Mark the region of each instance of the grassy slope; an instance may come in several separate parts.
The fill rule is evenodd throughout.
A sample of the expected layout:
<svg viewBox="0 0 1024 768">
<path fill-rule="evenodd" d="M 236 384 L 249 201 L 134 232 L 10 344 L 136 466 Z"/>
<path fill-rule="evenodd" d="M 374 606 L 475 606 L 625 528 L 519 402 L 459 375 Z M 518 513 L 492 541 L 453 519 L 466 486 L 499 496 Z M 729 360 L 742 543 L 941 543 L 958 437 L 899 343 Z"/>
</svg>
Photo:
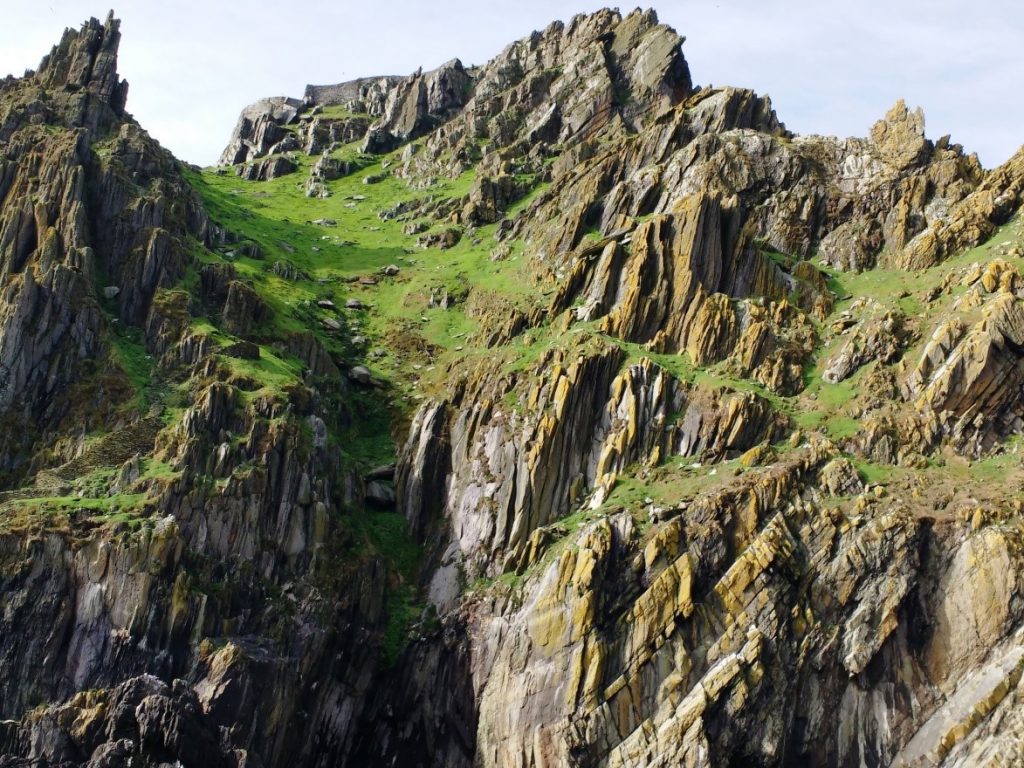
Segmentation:
<svg viewBox="0 0 1024 768">
<path fill-rule="evenodd" d="M 430 350 L 429 359 L 438 363 L 448 351 L 472 352 L 469 339 L 477 326 L 460 305 L 448 310 L 427 306 L 432 292 L 439 297 L 444 289 L 455 295 L 469 288 L 522 298 L 530 289 L 520 278 L 517 253 L 503 263 L 490 261 L 495 226 L 481 227 L 447 251 L 417 248 L 417 236 L 403 234 L 404 221 L 379 218 L 378 213 L 406 201 L 429 197 L 458 198 L 467 193 L 474 174 L 441 182 L 426 191 L 411 190 L 404 181 L 388 175 L 384 166 L 394 163 L 394 156 L 369 158 L 359 155 L 354 144 L 338 150 L 334 155 L 353 163 L 358 170 L 341 179 L 326 184 L 332 195 L 326 199 L 306 198 L 303 187 L 314 160 L 300 155 L 298 172 L 260 184 L 210 169 L 192 177 L 215 221 L 258 242 L 264 250 L 264 259 L 232 258 L 238 272 L 253 281 L 275 311 L 276 332 L 313 328 L 330 347 L 332 340 L 314 321 L 335 314 L 310 305 L 325 299 L 340 307 L 353 298 L 366 305 L 366 311 L 343 311 L 351 332 L 381 342 L 400 334 Z M 361 361 L 379 378 L 411 397 L 414 393 L 408 382 L 424 376 L 421 362 L 411 362 L 400 344 L 379 346 L 380 353 Z M 268 268 L 278 260 L 290 262 L 310 278 L 292 282 L 276 276 Z M 382 269 L 393 264 L 401 270 L 395 278 L 382 276 Z M 361 183 L 364 177 L 385 175 L 383 180 L 373 185 Z M 336 221 L 338 226 L 321 226 L 311 223 L 323 219 Z M 358 279 L 370 277 L 379 282 L 369 287 Z"/>
</svg>

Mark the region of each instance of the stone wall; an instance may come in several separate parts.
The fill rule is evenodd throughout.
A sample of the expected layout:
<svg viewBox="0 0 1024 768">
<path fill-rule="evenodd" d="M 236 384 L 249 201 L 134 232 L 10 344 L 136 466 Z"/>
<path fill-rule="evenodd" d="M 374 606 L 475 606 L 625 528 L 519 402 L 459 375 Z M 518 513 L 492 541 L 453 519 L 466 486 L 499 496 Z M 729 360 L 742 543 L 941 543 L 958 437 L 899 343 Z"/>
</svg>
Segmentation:
<svg viewBox="0 0 1024 768">
<path fill-rule="evenodd" d="M 363 98 L 367 89 L 384 80 L 388 89 L 398 82 L 402 78 L 395 76 L 362 78 L 333 85 L 306 85 L 303 98 L 309 103 L 325 106 L 342 105 L 351 101 Z"/>
</svg>

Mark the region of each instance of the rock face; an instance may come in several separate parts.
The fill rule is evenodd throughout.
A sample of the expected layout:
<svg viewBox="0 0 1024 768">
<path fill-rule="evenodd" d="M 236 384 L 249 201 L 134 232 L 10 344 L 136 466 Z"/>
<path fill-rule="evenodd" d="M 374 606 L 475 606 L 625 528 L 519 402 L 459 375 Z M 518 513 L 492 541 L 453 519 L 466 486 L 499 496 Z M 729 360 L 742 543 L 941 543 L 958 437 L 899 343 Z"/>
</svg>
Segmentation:
<svg viewBox="0 0 1024 768">
<path fill-rule="evenodd" d="M 425 134 L 436 125 L 457 113 L 465 103 L 472 89 L 473 81 L 459 60 L 455 59 L 430 72 L 424 73 L 420 71 L 396 84 L 389 93 L 383 115 L 370 128 L 362 150 L 373 153 L 386 152 L 404 141 Z"/>
<path fill-rule="evenodd" d="M 962 250 L 979 244 L 989 238 L 1000 224 L 1004 223 L 1019 209 L 1024 191 L 1024 151 L 1019 150 L 1012 158 L 988 175 L 973 192 L 957 202 L 947 216 L 934 221 L 907 245 L 899 264 L 909 267 L 924 267 L 933 265 Z"/>
<path fill-rule="evenodd" d="M 272 153 L 287 136 L 281 126 L 291 123 L 298 115 L 303 102 L 285 97 L 264 99 L 248 106 L 242 111 L 229 143 L 222 153 L 220 163 L 229 165 L 241 163 Z"/>
<path fill-rule="evenodd" d="M 73 764 L 87 756 L 89 765 L 120 765 L 139 758 L 148 764 L 170 759 L 185 764 L 201 764 L 215 766 L 234 766 L 239 764 L 236 756 L 221 746 L 216 729 L 206 722 L 197 696 L 183 680 L 176 680 L 173 687 L 152 676 L 146 675 L 128 680 L 113 689 L 78 694 L 67 703 L 35 713 L 32 722 L 19 735 L 27 748 L 26 761 L 9 761 L 4 765 Z M 64 723 L 74 723 L 73 729 L 65 730 Z"/>
<path fill-rule="evenodd" d="M 975 268 L 965 279 L 973 289 L 952 307 L 961 310 L 935 330 L 916 368 L 908 378 L 905 386 L 906 396 L 916 398 L 916 405 L 933 427 L 947 432 L 964 452 L 978 455 L 989 449 L 999 437 L 1017 431 L 1024 417 L 1017 382 L 1023 373 L 1019 347 L 1024 338 L 1024 305 L 1017 293 L 1021 278 L 1016 269 L 1004 262 L 993 262 L 984 273 Z M 967 321 L 980 313 L 980 317 L 970 326 Z"/>
<path fill-rule="evenodd" d="M 534 533 L 584 502 L 597 506 L 614 485 L 619 472 L 629 464 L 655 462 L 660 456 L 734 456 L 767 438 L 772 439 L 780 425 L 771 418 L 766 404 L 755 397 L 731 396 L 705 402 L 649 362 L 614 375 L 622 360 L 614 347 L 585 352 L 574 359 L 544 359 L 539 364 L 536 381 L 522 396 L 521 411 L 501 407 L 504 398 L 518 389 L 516 381 L 505 381 L 497 391 L 489 391 L 495 377 L 482 370 L 455 402 L 426 404 L 415 418 L 406 454 L 423 456 L 430 466 L 401 466 L 398 482 L 406 516 L 416 531 L 429 530 L 444 501 L 454 538 L 443 545 L 447 558 L 432 587 L 432 594 L 443 604 L 454 597 L 442 593 L 448 573 L 463 569 L 469 578 L 499 574 L 510 565 L 528 561 Z M 431 452 L 432 445 L 446 445 L 445 453 Z M 549 371 L 551 378 L 545 381 L 540 371 Z M 679 415 L 676 423 L 667 423 L 673 414 Z"/>
<path fill-rule="evenodd" d="M 826 364 L 822 377 L 826 381 L 834 384 L 845 380 L 865 364 L 874 360 L 889 363 L 897 359 L 905 342 L 904 319 L 901 315 L 887 312 L 884 316 L 872 319 L 862 326 L 858 326 L 836 354 Z"/>
<path fill-rule="evenodd" d="M 223 359 L 263 360 L 259 346 L 228 346 L 219 358 L 211 331 L 195 331 L 189 310 L 205 312 L 223 327 L 254 334 L 270 315 L 267 305 L 227 264 L 197 266 L 193 254 L 238 238 L 210 222 L 182 167 L 124 113 L 126 86 L 116 77 L 117 20 L 69 31 L 36 72 L 0 87 L 0 283 L 0 417 L 4 426 L 0 440 L 0 538 L 3 669 L 33 672 L 1 675 L 0 711 L 5 719 L 0 745 L 3 765 L 279 764 L 301 747 L 305 761 L 329 760 L 349 749 L 355 719 L 329 730 L 329 744 L 319 741 L 320 719 L 298 728 L 293 721 L 313 690 L 298 677 L 337 677 L 338 685 L 318 686 L 319 708 L 349 710 L 364 698 L 370 682 L 349 671 L 377 666 L 379 636 L 388 573 L 378 560 L 353 558 L 359 589 L 332 589 L 326 603 L 314 586 L 331 553 L 350 545 L 331 511 L 358 494 L 358 479 L 344 472 L 336 448 L 329 448 L 324 414 L 335 425 L 347 419 L 345 410 L 322 410 L 306 387 L 272 395 L 260 390 L 261 382 L 224 368 Z M 331 399 L 346 388 L 340 373 L 316 337 L 293 339 L 283 354 L 298 357 Z M 196 387 L 165 424 L 162 403 L 132 398 L 166 398 L 163 382 Z M 68 513 L 57 512 L 70 487 L 78 489 Z M 290 650 L 270 639 L 277 632 L 294 640 Z M 235 247 L 251 255 L 259 249 L 243 243 Z M 184 289 L 196 274 L 195 295 Z"/>
<path fill-rule="evenodd" d="M 928 140 L 922 113 L 899 102 L 861 139 L 793 136 L 764 97 L 744 88 L 695 86 L 677 34 L 649 11 L 602 11 L 549 25 L 470 70 L 455 60 L 433 71 L 307 88 L 304 99 L 270 98 L 245 109 L 216 170 L 185 169 L 132 122 L 116 67 L 117 20 L 69 31 L 36 72 L 0 86 L 0 766 L 578 766 L 1012 766 L 1024 760 L 1024 474 L 1018 454 L 1024 411 L 1024 154 L 989 172 L 947 139 Z M 260 183 L 303 168 L 308 178 Z"/>
<path fill-rule="evenodd" d="M 118 22 L 110 17 L 104 25 L 93 19 L 78 32 L 69 30 L 32 76 L 5 85 L 0 122 L 4 150 L 0 186 L 0 283 L 0 412 L 7 428 L 0 440 L 0 472 L 18 473 L 32 458 L 32 436 L 45 435 L 51 443 L 61 434 L 88 423 L 86 414 L 74 412 L 69 397 L 86 361 L 105 355 L 108 321 L 101 312 L 100 299 L 110 292 L 118 321 L 139 324 L 146 320 L 155 294 L 183 276 L 186 264 L 185 239 L 208 237 L 208 223 L 195 195 L 178 174 L 176 161 L 124 115 L 127 85 L 116 76 Z M 39 91 L 53 96 L 40 102 Z"/>
</svg>

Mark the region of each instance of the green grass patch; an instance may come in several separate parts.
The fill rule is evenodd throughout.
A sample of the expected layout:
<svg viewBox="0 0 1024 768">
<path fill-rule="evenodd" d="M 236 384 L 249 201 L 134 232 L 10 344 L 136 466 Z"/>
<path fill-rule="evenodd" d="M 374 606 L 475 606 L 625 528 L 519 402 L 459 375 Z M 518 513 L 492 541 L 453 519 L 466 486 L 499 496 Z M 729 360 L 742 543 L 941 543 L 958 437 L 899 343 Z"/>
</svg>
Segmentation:
<svg viewBox="0 0 1024 768">
<path fill-rule="evenodd" d="M 385 407 L 373 393 L 356 391 L 349 394 L 348 402 L 355 415 L 352 425 L 338 436 L 338 446 L 347 460 L 356 466 L 366 470 L 394 463 L 397 459 L 396 445 L 391 435 L 391 418 Z"/>
<path fill-rule="evenodd" d="M 152 397 L 154 384 L 153 377 L 153 363 L 144 346 L 141 329 L 125 327 L 122 323 L 112 323 L 113 332 L 108 336 L 113 361 L 125 374 L 134 392 L 130 405 L 133 410 L 144 411 L 149 407 Z"/>
<path fill-rule="evenodd" d="M 878 464 L 866 459 L 855 457 L 851 457 L 851 461 L 854 465 L 864 481 L 870 484 L 877 484 L 884 485 L 889 483 L 900 471 L 898 467 Z"/>
<path fill-rule="evenodd" d="M 423 611 L 424 606 L 416 587 L 416 577 L 423 551 L 409 534 L 405 518 L 400 513 L 368 510 L 357 510 L 345 518 L 361 554 L 372 557 L 379 557 L 386 563 L 391 576 L 386 598 L 385 608 L 387 617 L 382 639 L 382 654 L 389 665 L 395 662 L 408 642 L 409 629 Z"/>
<path fill-rule="evenodd" d="M 341 105 L 320 106 L 320 110 L 315 117 L 320 117 L 330 119 L 365 118 L 369 119 L 371 117 L 366 113 L 358 112 L 354 112 Z"/>
<path fill-rule="evenodd" d="M 145 494 L 127 494 L 123 495 L 90 497 L 64 496 L 40 497 L 28 499 L 17 499 L 7 502 L 17 508 L 36 508 L 42 510 L 54 512 L 68 512 L 80 510 L 84 510 L 97 513 L 101 516 L 117 512 L 137 509 L 146 499 Z"/>
</svg>

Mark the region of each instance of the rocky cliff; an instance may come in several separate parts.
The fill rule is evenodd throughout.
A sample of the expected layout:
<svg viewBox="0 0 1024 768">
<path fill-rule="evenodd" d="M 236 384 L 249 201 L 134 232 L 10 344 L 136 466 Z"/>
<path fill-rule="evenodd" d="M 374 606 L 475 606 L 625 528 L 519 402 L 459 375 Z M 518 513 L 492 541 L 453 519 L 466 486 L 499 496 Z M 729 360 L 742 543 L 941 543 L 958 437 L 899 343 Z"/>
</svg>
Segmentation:
<svg viewBox="0 0 1024 768">
<path fill-rule="evenodd" d="M 35 72 L 0 82 L 0 691 L 0 765 L 447 766 L 1010 766 L 1024 761 L 1024 529 L 1021 456 L 1024 370 L 1024 151 L 992 171 L 947 138 L 928 139 L 923 113 L 899 102 L 860 139 L 792 135 L 764 95 L 694 84 L 678 35 L 649 11 L 602 11 L 537 31 L 478 68 L 454 60 L 432 71 L 308 87 L 303 99 L 269 98 L 245 109 L 216 169 L 181 165 L 133 122 L 116 68 L 117 20 L 71 29 Z"/>
</svg>

